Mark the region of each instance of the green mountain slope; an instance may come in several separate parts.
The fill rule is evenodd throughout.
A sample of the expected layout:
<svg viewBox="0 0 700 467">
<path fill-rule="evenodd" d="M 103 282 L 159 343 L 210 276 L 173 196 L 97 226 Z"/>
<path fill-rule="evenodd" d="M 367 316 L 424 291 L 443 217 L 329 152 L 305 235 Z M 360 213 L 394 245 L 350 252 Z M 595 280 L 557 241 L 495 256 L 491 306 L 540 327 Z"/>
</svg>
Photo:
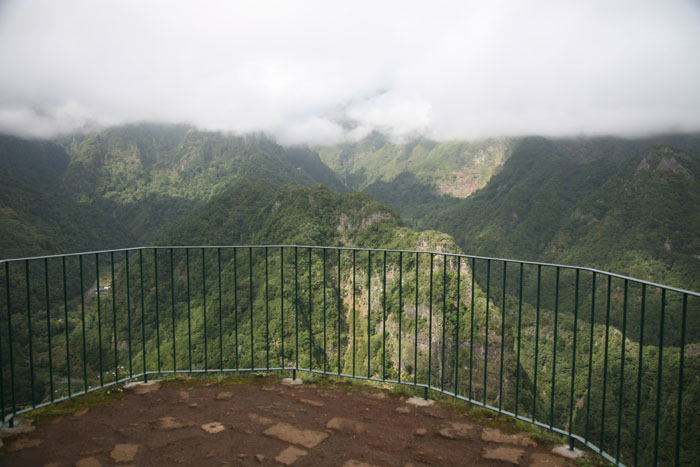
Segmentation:
<svg viewBox="0 0 700 467">
<path fill-rule="evenodd" d="M 76 251 L 101 248 L 112 248 L 132 243 L 133 239 L 128 231 L 121 228 L 108 213 L 73 198 L 68 190 L 63 186 L 61 178 L 69 164 L 69 157 L 60 146 L 44 141 L 29 141 L 9 136 L 0 136 L 0 257 L 4 258 Z"/>
<path fill-rule="evenodd" d="M 55 143 L 47 141 L 31 141 L 9 136 L 0 136 L 0 257 L 13 257 L 83 250 L 124 247 L 150 243 L 163 238 L 163 233 L 182 226 L 211 200 L 242 183 L 264 183 L 275 189 L 286 184 L 306 185 L 321 182 L 339 192 L 346 191 L 344 184 L 313 152 L 302 148 L 284 149 L 263 135 L 234 136 L 211 132 L 202 132 L 187 126 L 142 124 L 111 128 L 91 134 L 62 138 Z M 194 239 L 184 240 L 190 245 Z"/>
<path fill-rule="evenodd" d="M 653 146 L 618 157 L 577 158 L 574 152 L 562 152 L 561 146 L 543 139 L 523 139 L 501 172 L 492 178 L 486 187 L 458 204 L 428 219 L 430 226 L 453 234 L 463 250 L 477 254 L 584 265 L 691 289 L 696 288 L 700 277 L 700 261 L 697 257 L 700 245 L 700 153 L 691 153 L 669 145 Z"/>
<path fill-rule="evenodd" d="M 358 143 L 347 143 L 318 149 L 321 159 L 339 175 L 350 188 L 370 194 L 376 199 L 391 205 L 411 227 L 423 225 L 425 214 L 453 205 L 458 199 L 466 197 L 486 184 L 493 175 L 498 172 L 510 155 L 512 141 L 507 139 L 491 139 L 474 142 L 456 141 L 436 142 L 422 137 L 403 144 L 394 143 L 381 133 L 373 132 Z"/>
<path fill-rule="evenodd" d="M 262 180 L 276 187 L 288 183 L 306 185 L 319 181 L 336 181 L 336 188 L 342 188 L 342 184 L 318 161 L 309 156 L 288 158 L 285 149 L 263 135 L 236 136 L 219 133 L 199 131 L 187 126 L 138 125 L 113 128 L 82 138 L 63 142 L 72 158 L 64 178 L 64 183 L 71 187 L 76 199 L 87 200 L 114 214 L 115 218 L 140 240 L 147 241 L 165 229 L 181 223 L 212 198 L 238 183 L 256 180 Z"/>
</svg>

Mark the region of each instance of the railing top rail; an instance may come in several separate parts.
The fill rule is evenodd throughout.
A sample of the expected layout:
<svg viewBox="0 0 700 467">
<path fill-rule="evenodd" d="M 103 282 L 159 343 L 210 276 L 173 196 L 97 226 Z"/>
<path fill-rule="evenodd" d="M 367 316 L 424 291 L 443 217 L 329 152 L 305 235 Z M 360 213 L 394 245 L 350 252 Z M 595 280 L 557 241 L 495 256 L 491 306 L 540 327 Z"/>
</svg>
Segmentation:
<svg viewBox="0 0 700 467">
<path fill-rule="evenodd" d="M 14 262 L 89 255 L 134 251 L 149 249 L 220 249 L 243 248 L 305 248 L 352 251 L 370 251 L 375 252 L 432 254 L 436 255 L 495 261 L 509 263 L 570 269 L 590 272 L 663 289 L 700 298 L 700 293 L 619 274 L 583 266 L 576 266 L 553 263 L 501 258 L 440 251 L 388 249 L 334 246 L 294 245 L 271 244 L 267 245 L 184 245 L 162 246 L 146 246 L 72 253 L 16 258 L 0 259 L 0 264 Z"/>
</svg>

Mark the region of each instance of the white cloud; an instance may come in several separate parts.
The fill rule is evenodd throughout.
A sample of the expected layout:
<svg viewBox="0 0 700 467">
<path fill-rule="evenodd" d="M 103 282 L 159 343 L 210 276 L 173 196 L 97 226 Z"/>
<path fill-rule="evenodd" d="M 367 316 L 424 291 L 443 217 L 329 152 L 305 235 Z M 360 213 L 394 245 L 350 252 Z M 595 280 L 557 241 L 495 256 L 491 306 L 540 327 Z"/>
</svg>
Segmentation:
<svg viewBox="0 0 700 467">
<path fill-rule="evenodd" d="M 638 134 L 671 130 L 700 131 L 700 5 L 694 1 L 573 1 L 353 2 L 342 5 L 323 1 L 198 2 L 65 0 L 61 2 L 13 0 L 0 6 L 0 130 L 42 137 L 94 124 L 106 125 L 135 121 L 189 122 L 204 128 L 244 132 L 261 130 L 275 135 L 282 142 L 326 143 L 363 134 L 377 127 L 398 136 L 423 131 L 440 138 L 527 134 Z M 354 119 L 354 130 L 342 127 L 342 123 Z"/>
</svg>

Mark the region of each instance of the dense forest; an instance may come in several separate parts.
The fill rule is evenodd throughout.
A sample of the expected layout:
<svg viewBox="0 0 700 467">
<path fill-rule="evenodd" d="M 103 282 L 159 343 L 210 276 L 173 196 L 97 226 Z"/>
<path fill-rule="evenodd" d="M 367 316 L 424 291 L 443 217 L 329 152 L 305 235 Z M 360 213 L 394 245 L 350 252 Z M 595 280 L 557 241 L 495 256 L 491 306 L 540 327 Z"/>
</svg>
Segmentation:
<svg viewBox="0 0 700 467">
<path fill-rule="evenodd" d="M 0 258 L 139 246 L 165 247 L 9 263 L 0 271 L 2 302 L 0 342 L 4 407 L 10 407 L 11 379 L 33 383 L 11 389 L 18 405 L 36 404 L 143 371 L 161 372 L 193 369 L 295 367 L 425 384 L 579 434 L 628 464 L 636 446 L 640 463 L 651 463 L 658 438 L 661 464 L 674 458 L 677 435 L 683 447 L 682 464 L 695 463 L 700 430 L 700 352 L 700 302 L 603 274 L 446 255 L 463 253 L 590 266 L 697 290 L 700 213 L 698 137 L 686 136 L 630 141 L 612 139 L 555 141 L 538 138 L 436 143 L 425 139 L 399 145 L 376 133 L 357 143 L 321 148 L 281 147 L 262 135 L 237 136 L 203 132 L 184 126 L 135 125 L 50 141 L 0 137 Z M 245 245 L 307 245 L 430 251 L 434 254 L 280 247 L 249 248 Z M 238 248 L 169 248 L 188 245 L 242 245 Z M 678 381 L 683 382 L 682 413 L 678 413 Z M 679 374 L 679 359 L 684 358 L 684 375 Z M 675 432 L 681 414 L 684 430 Z M 6 363 L 14 351 L 14 369 Z"/>
</svg>

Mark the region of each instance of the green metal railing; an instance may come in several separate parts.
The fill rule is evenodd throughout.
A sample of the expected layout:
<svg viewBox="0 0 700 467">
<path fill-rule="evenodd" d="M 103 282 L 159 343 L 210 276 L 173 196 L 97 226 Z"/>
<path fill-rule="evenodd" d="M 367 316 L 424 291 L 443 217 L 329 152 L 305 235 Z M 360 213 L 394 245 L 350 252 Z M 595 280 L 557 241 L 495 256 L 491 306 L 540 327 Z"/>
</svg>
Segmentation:
<svg viewBox="0 0 700 467">
<path fill-rule="evenodd" d="M 129 380 L 179 373 L 301 371 L 419 387 L 427 398 L 431 390 L 544 427 L 596 452 L 614 464 L 651 465 L 695 465 L 700 455 L 700 344 L 700 294 L 588 268 L 436 252 L 275 245 L 226 247 L 152 247 L 6 260 L 0 261 L 0 411 L 5 424 L 19 414 Z"/>
</svg>

